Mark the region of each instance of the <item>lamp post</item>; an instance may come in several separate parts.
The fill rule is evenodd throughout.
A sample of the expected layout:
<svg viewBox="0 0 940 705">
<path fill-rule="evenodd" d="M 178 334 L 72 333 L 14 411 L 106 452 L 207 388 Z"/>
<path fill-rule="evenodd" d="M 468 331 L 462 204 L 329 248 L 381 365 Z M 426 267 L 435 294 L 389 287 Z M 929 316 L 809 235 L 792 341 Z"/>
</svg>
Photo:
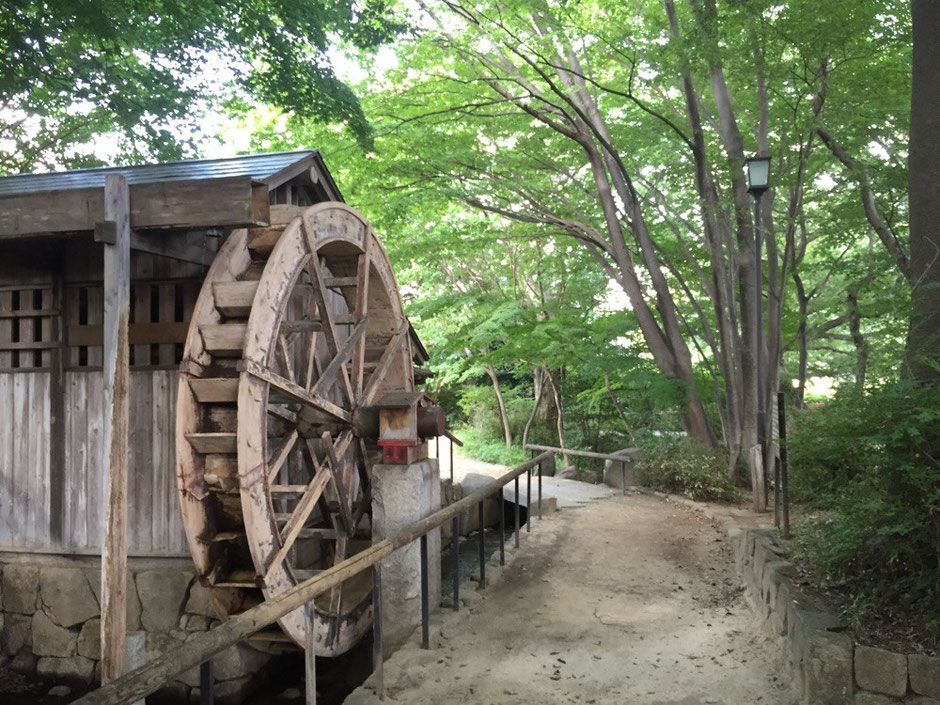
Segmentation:
<svg viewBox="0 0 940 705">
<path fill-rule="evenodd" d="M 764 450 L 766 439 L 766 428 L 764 384 L 766 362 L 764 358 L 764 339 L 762 315 L 762 241 L 761 198 L 769 187 L 770 157 L 754 157 L 746 160 L 746 171 L 748 191 L 754 199 L 755 217 L 755 285 L 756 289 L 755 318 L 757 366 L 756 374 L 757 396 L 757 442 L 759 447 L 764 485 L 764 503 L 766 504 L 767 489 Z"/>
</svg>

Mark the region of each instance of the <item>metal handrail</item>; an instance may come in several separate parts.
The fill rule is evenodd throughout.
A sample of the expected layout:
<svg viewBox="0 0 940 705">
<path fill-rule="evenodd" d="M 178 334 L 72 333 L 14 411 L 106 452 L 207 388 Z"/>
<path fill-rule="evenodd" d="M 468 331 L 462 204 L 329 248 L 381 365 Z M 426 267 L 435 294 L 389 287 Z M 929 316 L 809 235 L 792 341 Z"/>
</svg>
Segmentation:
<svg viewBox="0 0 940 705">
<path fill-rule="evenodd" d="M 376 572 L 382 559 L 420 538 L 426 543 L 426 535 L 452 519 L 456 528 L 462 513 L 496 493 L 512 480 L 516 483 L 515 523 L 517 547 L 519 543 L 519 501 L 518 477 L 526 472 L 531 490 L 531 470 L 552 456 L 551 452 L 545 452 L 488 483 L 466 497 L 406 527 L 346 560 L 205 632 L 195 635 L 182 646 L 162 655 L 74 701 L 72 705 L 120 705 L 134 702 L 157 690 L 170 679 L 208 660 L 214 655 L 243 640 L 353 576 L 371 568 Z M 427 590 L 423 590 L 423 644 L 427 649 Z M 455 610 L 459 607 L 458 593 L 459 573 L 454 573 Z M 381 674 L 381 639 L 379 637 L 375 665 Z M 381 616 L 379 610 L 374 608 L 373 623 L 381 628 Z M 373 582 L 379 593 L 375 606 L 381 605 L 380 580 Z M 539 472 L 539 513 L 541 517 L 541 472 Z M 531 491 L 527 496 L 527 506 L 531 506 Z M 426 574 L 426 559 L 421 567 Z M 480 542 L 484 538 L 481 525 Z M 453 534 L 459 538 L 459 530 Z M 426 587 L 426 577 L 422 582 Z"/>
</svg>

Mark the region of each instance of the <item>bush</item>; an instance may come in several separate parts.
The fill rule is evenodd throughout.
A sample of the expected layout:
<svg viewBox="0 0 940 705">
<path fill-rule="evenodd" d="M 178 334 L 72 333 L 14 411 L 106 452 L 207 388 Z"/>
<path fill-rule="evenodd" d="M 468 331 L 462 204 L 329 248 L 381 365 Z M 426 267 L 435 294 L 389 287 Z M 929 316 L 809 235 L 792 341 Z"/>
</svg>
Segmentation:
<svg viewBox="0 0 940 705">
<path fill-rule="evenodd" d="M 940 578 L 940 395 L 936 388 L 919 387 L 910 382 L 896 382 L 863 394 L 853 391 L 840 394 L 823 409 L 803 412 L 792 441 L 792 483 L 800 496 L 829 509 L 826 519 L 809 519 L 798 528 L 798 542 L 805 556 L 823 572 L 829 582 L 842 588 L 851 604 L 863 606 L 881 602 L 904 606 L 940 627 L 940 602 L 936 599 Z"/>
<path fill-rule="evenodd" d="M 514 467 L 525 462 L 530 458 L 529 454 L 516 444 L 507 450 L 503 439 L 492 439 L 484 436 L 474 429 L 466 427 L 456 430 L 455 435 L 465 444 L 460 450 L 467 456 L 477 460 Z"/>
<path fill-rule="evenodd" d="M 642 443 L 643 459 L 638 462 L 635 470 L 637 479 L 642 485 L 671 493 L 679 493 L 696 500 L 721 501 L 737 501 L 738 494 L 728 475 L 728 459 L 720 452 L 695 445 L 682 438 L 656 438 Z"/>
</svg>

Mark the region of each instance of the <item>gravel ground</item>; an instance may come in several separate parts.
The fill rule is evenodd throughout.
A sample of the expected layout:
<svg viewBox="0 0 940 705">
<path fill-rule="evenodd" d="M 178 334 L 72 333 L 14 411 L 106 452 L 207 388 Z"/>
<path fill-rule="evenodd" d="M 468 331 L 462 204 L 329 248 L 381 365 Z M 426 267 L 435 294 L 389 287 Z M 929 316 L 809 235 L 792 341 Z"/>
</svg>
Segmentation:
<svg viewBox="0 0 940 705">
<path fill-rule="evenodd" d="M 434 624 L 436 648 L 425 652 L 412 643 L 393 655 L 384 668 L 388 700 L 401 703 L 472 703 L 510 705 L 537 702 L 615 705 L 741 705 L 759 703 L 790 705 L 794 703 L 776 647 L 763 636 L 734 576 L 732 550 L 722 531 L 695 510 L 648 495 L 633 494 L 601 500 L 579 509 L 567 509 L 536 523 L 531 534 L 523 534 L 520 552 L 490 587 L 470 595 L 469 608 L 458 613 L 439 613 Z M 349 697 L 348 705 L 379 703 L 370 680 Z"/>
</svg>

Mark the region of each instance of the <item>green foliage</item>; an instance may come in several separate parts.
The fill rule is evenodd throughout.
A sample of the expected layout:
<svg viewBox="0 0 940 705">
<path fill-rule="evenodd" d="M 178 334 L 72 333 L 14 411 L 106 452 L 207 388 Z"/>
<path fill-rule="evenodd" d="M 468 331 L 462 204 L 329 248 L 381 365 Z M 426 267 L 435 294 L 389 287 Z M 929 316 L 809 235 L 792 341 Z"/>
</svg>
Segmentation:
<svg viewBox="0 0 940 705">
<path fill-rule="evenodd" d="M 491 436 L 483 434 L 471 427 L 457 428 L 455 435 L 465 444 L 459 451 L 465 455 L 477 460 L 514 467 L 523 463 L 529 459 L 529 454 L 516 444 L 508 450 L 501 439 L 495 439 Z"/>
<path fill-rule="evenodd" d="M 371 48 L 393 35 L 400 25 L 391 21 L 389 0 L 363 2 L 324 0 L 228 0 L 220 3 L 197 0 L 164 0 L 157 3 L 128 0 L 8 0 L 0 13 L 0 52 L 4 57 L 4 69 L 0 78 L 0 133 L 0 174 L 58 165 L 87 166 L 100 160 L 93 141 L 100 135 L 111 134 L 126 159 L 177 158 L 197 145 L 191 141 L 180 144 L 179 134 L 194 135 L 194 118 L 236 93 L 294 112 L 299 117 L 336 121 L 347 125 L 363 145 L 371 142 L 370 130 L 355 95 L 336 76 L 325 52 L 341 38 L 358 47 Z"/>
<path fill-rule="evenodd" d="M 940 396 L 936 387 L 920 387 L 902 380 L 863 394 L 853 390 L 839 393 L 834 401 L 820 409 L 802 412 L 791 443 L 791 483 L 798 495 L 828 509 L 825 518 L 809 519 L 799 529 L 800 544 L 807 557 L 822 569 L 831 583 L 842 588 L 856 605 L 862 606 L 881 601 L 908 606 L 913 612 L 922 611 L 940 627 L 940 606 L 935 598 L 940 580 L 940 415 Z"/>
<path fill-rule="evenodd" d="M 643 458 L 637 463 L 635 471 L 637 479 L 642 485 L 667 492 L 682 494 L 694 500 L 734 502 L 740 498 L 729 478 L 727 458 L 721 452 L 696 446 L 679 437 L 648 437 L 642 442 Z"/>
</svg>

